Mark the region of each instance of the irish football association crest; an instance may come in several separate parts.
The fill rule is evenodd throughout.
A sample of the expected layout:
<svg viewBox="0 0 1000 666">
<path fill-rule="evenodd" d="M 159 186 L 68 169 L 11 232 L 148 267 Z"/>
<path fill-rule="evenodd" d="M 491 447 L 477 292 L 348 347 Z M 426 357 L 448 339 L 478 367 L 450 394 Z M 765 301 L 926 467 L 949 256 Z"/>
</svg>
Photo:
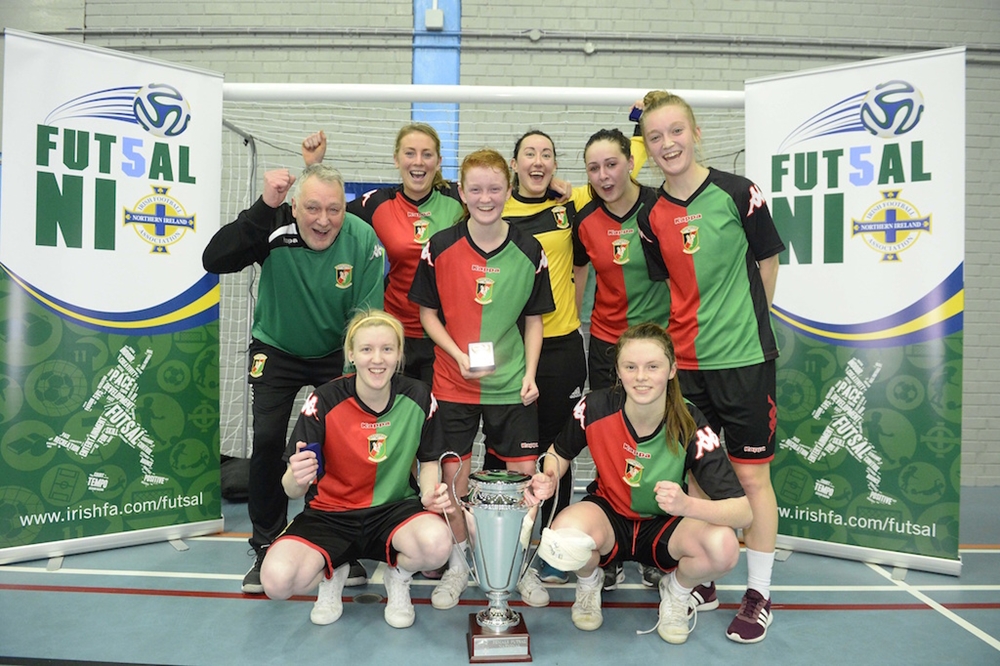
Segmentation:
<svg viewBox="0 0 1000 666">
<path fill-rule="evenodd" d="M 869 247 L 882 254 L 881 261 L 885 262 L 900 261 L 899 254 L 914 245 L 922 233 L 931 233 L 931 215 L 924 216 L 909 202 L 899 198 L 900 190 L 882 192 L 883 199 L 868 208 L 861 220 L 852 220 L 852 237 L 860 235 Z"/>
<path fill-rule="evenodd" d="M 152 186 L 153 193 L 139 200 L 133 210 L 126 209 L 124 213 L 124 225 L 131 225 L 141 239 L 152 246 L 151 253 L 168 254 L 168 247 L 180 241 L 189 230 L 193 232 L 195 228 L 195 216 L 187 214 L 180 202 L 168 195 L 169 188 L 162 186 Z"/>
</svg>

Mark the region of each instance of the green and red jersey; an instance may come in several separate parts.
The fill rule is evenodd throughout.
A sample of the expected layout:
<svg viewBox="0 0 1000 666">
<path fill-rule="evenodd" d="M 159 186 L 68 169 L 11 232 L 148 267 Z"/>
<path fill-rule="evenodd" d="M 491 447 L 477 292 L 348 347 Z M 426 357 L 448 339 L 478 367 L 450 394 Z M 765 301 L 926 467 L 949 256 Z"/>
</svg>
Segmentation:
<svg viewBox="0 0 1000 666">
<path fill-rule="evenodd" d="M 651 281 L 642 247 L 637 222 L 638 211 L 653 205 L 657 199 L 656 189 L 641 185 L 639 197 L 630 211 L 620 218 L 606 208 L 603 200 L 594 199 L 577 213 L 576 265 L 585 265 L 588 261 L 595 267 L 596 287 L 590 326 L 591 336 L 613 345 L 630 325 L 651 321 L 666 327 L 669 321 L 670 303 L 669 289 L 665 281 Z"/>
<path fill-rule="evenodd" d="M 686 489 L 686 472 L 691 471 L 699 485 L 709 498 L 714 500 L 742 497 L 745 493 L 734 471 L 724 448 L 700 411 L 688 402 L 688 408 L 697 425 L 697 431 L 685 447 L 676 442 L 675 451 L 669 449 L 664 426 L 647 437 L 638 438 L 624 411 L 626 396 L 622 388 L 618 386 L 591 392 L 578 402 L 571 420 L 557 438 L 554 445 L 556 454 L 570 461 L 588 447 L 596 468 L 596 495 L 606 499 L 617 513 L 629 519 L 642 519 L 667 515 L 655 501 L 655 484 L 662 480 L 675 482 Z"/>
<path fill-rule="evenodd" d="M 414 459 L 429 460 L 430 423 L 436 404 L 426 384 L 398 374 L 393 377 L 388 405 L 381 413 L 375 413 L 357 397 L 356 376 L 352 374 L 321 385 L 307 398 L 294 428 L 284 456 L 286 462 L 296 451 L 296 442 L 322 442 L 323 466 L 317 482 L 308 489 L 305 501 L 310 508 L 321 511 L 341 512 L 379 506 L 417 497 L 419 493 L 411 472 Z"/>
<path fill-rule="evenodd" d="M 416 201 L 406 196 L 401 185 L 371 190 L 348 203 L 348 210 L 370 224 L 384 247 L 389 264 L 389 272 L 385 290 L 385 310 L 403 322 L 405 337 L 420 338 L 425 336 L 419 320 L 419 307 L 407 298 L 419 260 L 422 248 L 437 231 L 451 226 L 464 217 L 465 212 L 455 185 L 446 190 L 435 188 L 422 200 Z"/>
<path fill-rule="evenodd" d="M 686 370 L 710 370 L 745 367 L 776 358 L 778 351 L 763 284 L 757 263 L 785 250 L 760 189 L 746 178 L 710 168 L 708 177 L 687 201 L 676 200 L 661 189 L 655 204 L 640 211 L 637 219 L 651 279 L 655 281 L 669 279 L 671 306 L 669 329 L 674 341 L 678 368 Z"/>
<path fill-rule="evenodd" d="M 300 358 L 321 358 L 342 349 L 346 324 L 358 309 L 383 307 L 384 252 L 372 228 L 351 213 L 346 213 L 342 227 L 332 244 L 322 252 L 310 249 L 301 238 L 290 206 L 286 202 L 273 209 L 259 198 L 250 208 L 240 213 L 236 221 L 223 227 L 213 236 L 202 255 L 205 270 L 216 273 L 236 272 L 257 262 L 261 267 L 252 328 L 253 338 Z"/>
<path fill-rule="evenodd" d="M 479 249 L 469 235 L 467 220 L 434 235 L 425 247 L 409 295 L 411 300 L 419 305 L 436 310 L 447 331 L 458 347 L 467 353 L 471 342 L 492 341 L 496 370 L 479 380 L 464 380 L 455 360 L 440 347 L 436 348 L 433 387 L 438 400 L 468 404 L 517 404 L 526 367 L 523 338 L 518 326 L 523 317 L 551 312 L 554 306 L 548 275 L 547 259 L 538 241 L 510 224 L 507 238 L 500 247 L 488 253 Z"/>
</svg>

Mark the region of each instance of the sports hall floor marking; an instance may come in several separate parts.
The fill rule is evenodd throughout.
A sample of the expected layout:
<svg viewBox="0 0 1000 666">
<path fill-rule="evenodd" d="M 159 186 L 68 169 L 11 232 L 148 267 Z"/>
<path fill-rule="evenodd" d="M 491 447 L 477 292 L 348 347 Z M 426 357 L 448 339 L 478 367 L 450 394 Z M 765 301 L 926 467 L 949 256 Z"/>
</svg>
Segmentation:
<svg viewBox="0 0 1000 666">
<path fill-rule="evenodd" d="M 923 602 L 956 624 L 1000 652 L 1000 640 L 994 638 L 971 623 L 962 618 L 946 607 L 927 596 L 917 587 L 911 586 L 904 581 L 893 579 L 891 573 L 878 565 L 868 564 L 867 566 L 880 575 L 892 581 L 894 585 L 902 589 Z"/>
</svg>

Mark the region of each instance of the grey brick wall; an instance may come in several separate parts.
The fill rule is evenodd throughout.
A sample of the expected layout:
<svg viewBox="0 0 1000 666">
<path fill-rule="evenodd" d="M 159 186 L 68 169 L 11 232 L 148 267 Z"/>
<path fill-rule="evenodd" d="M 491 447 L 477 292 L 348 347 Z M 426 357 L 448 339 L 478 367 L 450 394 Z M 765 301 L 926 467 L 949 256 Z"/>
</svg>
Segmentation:
<svg viewBox="0 0 1000 666">
<path fill-rule="evenodd" d="M 1000 187 L 990 168 L 1000 162 L 1000 127 L 994 109 L 1000 94 L 1000 4 L 993 0 L 910 0 L 879 3 L 763 0 L 736 3 L 717 0 L 654 2 L 623 0 L 613 3 L 584 0 L 541 2 L 534 0 L 468 0 L 462 4 L 462 82 L 468 84 L 699 88 L 739 89 L 746 78 L 949 46 L 967 45 L 967 238 L 963 446 L 963 484 L 1000 486 L 1000 417 L 997 413 L 995 383 L 1000 374 L 1000 322 L 995 304 L 1000 298 L 1000 263 L 991 260 L 1000 250 L 1000 230 L 993 220 L 1000 205 Z M 409 1 L 382 0 L 354 3 L 303 0 L 278 4 L 236 1 L 214 3 L 101 0 L 48 0 L 44 4 L 6 1 L 0 2 L 0 24 L 224 72 L 229 82 L 316 81 L 410 83 L 413 7 Z"/>
</svg>

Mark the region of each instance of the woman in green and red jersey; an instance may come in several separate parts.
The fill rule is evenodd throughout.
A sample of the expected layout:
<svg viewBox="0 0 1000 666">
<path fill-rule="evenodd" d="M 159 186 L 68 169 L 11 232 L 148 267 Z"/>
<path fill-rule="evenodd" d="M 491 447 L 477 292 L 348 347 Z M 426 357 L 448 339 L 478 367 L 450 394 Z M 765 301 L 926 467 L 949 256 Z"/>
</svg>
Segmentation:
<svg viewBox="0 0 1000 666">
<path fill-rule="evenodd" d="M 617 340 L 629 325 L 652 320 L 666 327 L 669 319 L 670 296 L 668 286 L 662 281 L 651 282 L 641 247 L 636 219 L 639 211 L 655 202 L 656 190 L 638 183 L 632 175 L 636 172 L 632 141 L 617 129 L 601 129 L 587 140 L 584 156 L 592 201 L 577 212 L 577 228 L 578 254 L 594 266 L 596 281 L 594 304 L 590 319 L 590 340 L 588 358 L 590 390 L 610 387 L 615 382 L 613 353 Z M 645 161 L 646 153 L 640 139 L 636 147 L 640 164 Z"/>
<path fill-rule="evenodd" d="M 319 386 L 306 400 L 285 452 L 287 467 L 281 482 L 289 498 L 305 497 L 305 506 L 267 550 L 260 572 L 264 592 L 275 600 L 309 592 L 319 584 L 317 600 L 309 616 L 314 624 L 334 623 L 342 613 L 342 594 L 352 559 L 368 558 L 387 562 L 385 620 L 396 629 L 412 626 L 415 616 L 408 589 L 414 571 L 439 567 L 447 560 L 451 549 L 448 528 L 440 514 L 451 506 L 445 485 L 438 482 L 438 463 L 429 447 L 434 400 L 425 383 L 397 374 L 403 360 L 403 327 L 397 319 L 378 309 L 358 313 L 347 326 L 344 347 L 357 372 Z M 411 468 L 415 459 L 422 460 L 418 495 L 412 483 Z"/>
<path fill-rule="evenodd" d="M 695 602 L 690 594 L 695 585 L 728 573 L 739 561 L 739 543 L 733 529 L 746 526 L 752 518 L 749 503 L 719 440 L 700 411 L 681 397 L 672 342 L 661 324 L 647 322 L 626 329 L 615 346 L 618 385 L 590 393 L 575 406 L 574 419 L 565 426 L 544 460 L 544 473 L 555 479 L 562 474 L 576 456 L 588 447 L 598 472 L 590 495 L 558 513 L 551 528 L 543 531 L 538 553 L 556 568 L 577 573 L 576 595 L 571 614 L 575 627 L 587 631 L 597 630 L 603 622 L 601 606 L 602 566 L 627 559 L 671 572 L 660 579 L 659 635 L 669 643 L 685 643 Z M 703 496 L 690 495 L 685 491 L 689 475 L 699 483 Z"/>
<path fill-rule="evenodd" d="M 401 184 L 372 190 L 348 203 L 348 211 L 371 224 L 384 247 L 389 264 L 389 273 L 385 288 L 385 309 L 403 322 L 406 337 L 404 374 L 432 384 L 435 345 L 424 333 L 420 323 L 418 306 L 407 299 L 422 249 L 433 234 L 454 224 L 464 217 L 464 210 L 456 186 L 446 181 L 441 174 L 440 138 L 433 127 L 424 123 L 410 123 L 400 128 L 395 139 L 394 162 L 400 174 Z M 306 137 L 302 144 L 303 158 L 307 164 L 323 161 L 327 148 L 325 133 L 321 131 Z"/>
<path fill-rule="evenodd" d="M 546 257 L 539 242 L 503 218 L 504 204 L 511 193 L 510 172 L 505 160 L 495 151 L 486 149 L 469 154 L 461 165 L 459 190 L 469 212 L 469 219 L 434 235 L 424 249 L 409 296 L 420 308 L 420 319 L 428 335 L 437 344 L 433 389 L 439 405 L 434 439 L 441 453 L 453 449 L 465 462 L 470 460 L 481 417 L 489 449 L 510 470 L 532 474 L 538 453 L 537 385 L 535 380 L 542 343 L 542 316 L 554 309 Z M 466 525 L 461 521 L 451 523 L 459 544 L 431 598 L 435 608 L 446 609 L 455 606 L 468 584 L 468 570 L 464 554 Z M 470 466 L 452 461 L 443 463 L 444 480 L 462 496 L 466 493 Z M 471 345 L 492 350 L 474 363 Z M 518 325 L 523 320 L 523 337 Z"/>
<path fill-rule="evenodd" d="M 775 287 L 782 243 L 760 189 L 747 178 L 703 166 L 696 158 L 701 136 L 691 108 L 682 98 L 664 91 L 652 91 L 645 96 L 641 125 L 646 147 L 665 177 L 655 203 L 641 211 L 638 220 L 651 279 L 668 281 L 671 295 L 670 333 L 675 342 L 682 393 L 704 413 L 714 430 L 721 433 L 753 511 L 753 523 L 742 533 L 747 548 L 748 587 L 737 615 L 727 630 L 727 636 L 736 642 L 753 643 L 763 640 L 771 620 L 770 587 L 778 523 L 777 504 L 770 476 L 770 462 L 774 456 L 777 410 L 775 397 L 777 345 L 769 314 Z M 714 583 L 694 591 L 704 610 L 719 606 Z"/>
</svg>

